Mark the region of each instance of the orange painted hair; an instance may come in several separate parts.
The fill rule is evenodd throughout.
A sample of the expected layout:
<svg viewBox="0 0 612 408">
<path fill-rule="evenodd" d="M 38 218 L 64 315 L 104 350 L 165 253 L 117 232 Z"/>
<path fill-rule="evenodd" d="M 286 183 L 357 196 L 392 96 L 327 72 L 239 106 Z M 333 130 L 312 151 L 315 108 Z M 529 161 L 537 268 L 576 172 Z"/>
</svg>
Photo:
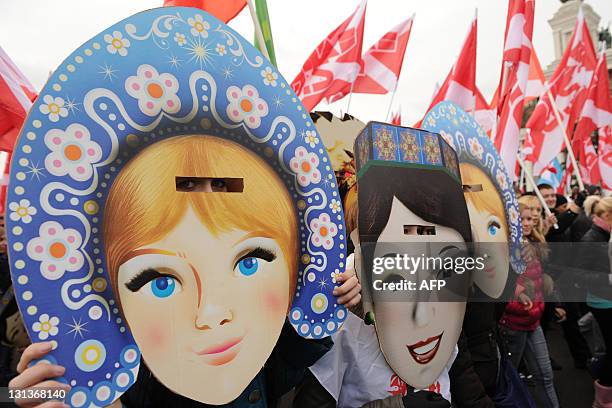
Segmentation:
<svg viewBox="0 0 612 408">
<path fill-rule="evenodd" d="M 170 138 L 151 145 L 144 149 L 124 167 L 112 185 L 104 210 L 104 244 L 111 284 L 117 294 L 117 275 L 120 264 L 129 252 L 162 239 L 178 224 L 190 205 L 204 225 L 213 235 L 237 229 L 254 232 L 261 236 L 277 240 L 288 262 L 290 278 L 290 299 L 295 288 L 297 272 L 297 221 L 293 204 L 288 191 L 274 170 L 262 159 L 237 143 L 211 136 L 191 135 Z M 243 193 L 199 193 L 176 192 L 176 177 L 244 178 Z"/>
<path fill-rule="evenodd" d="M 482 191 L 476 192 L 465 192 L 466 201 L 470 202 L 479 211 L 486 211 L 492 214 L 496 214 L 500 220 L 503 227 L 509 236 L 510 232 L 507 223 L 504 203 L 502 198 L 498 192 L 495 186 L 488 176 L 481 169 L 474 165 L 467 163 L 460 163 L 460 171 L 463 185 L 482 185 Z"/>
</svg>

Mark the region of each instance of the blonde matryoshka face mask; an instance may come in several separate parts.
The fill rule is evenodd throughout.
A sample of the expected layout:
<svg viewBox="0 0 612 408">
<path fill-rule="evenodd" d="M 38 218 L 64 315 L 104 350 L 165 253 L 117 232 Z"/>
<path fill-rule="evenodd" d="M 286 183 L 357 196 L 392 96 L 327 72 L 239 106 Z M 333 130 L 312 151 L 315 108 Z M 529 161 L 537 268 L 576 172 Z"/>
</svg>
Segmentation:
<svg viewBox="0 0 612 408">
<path fill-rule="evenodd" d="M 24 207 L 29 217 L 7 220 L 12 274 L 19 306 L 31 340 L 52 342 L 54 349 L 42 359 L 67 368 L 60 381 L 72 386 L 66 400 L 72 407 L 109 406 L 136 382 L 141 360 L 148 365 L 154 376 L 174 392 L 207 404 L 224 404 L 233 401 L 257 375 L 269 357 L 284 324 L 304 338 L 323 338 L 337 331 L 346 317 L 346 309 L 335 301 L 333 272 L 345 270 L 345 232 L 337 188 L 326 151 L 303 105 L 278 71 L 247 41 L 222 22 L 197 8 L 165 7 L 134 14 L 87 40 L 57 67 L 32 108 L 15 147 L 6 204 Z M 207 189 L 179 190 L 180 179 L 210 179 Z M 214 180 L 243 181 L 241 191 L 223 190 Z M 150 148 L 155 154 L 145 158 Z"/>
<path fill-rule="evenodd" d="M 526 269 L 521 254 L 522 229 L 518 212 L 518 204 L 513 187 L 512 178 L 497 149 L 473 117 L 451 102 L 441 102 L 431 109 L 423 120 L 424 127 L 430 131 L 439 133 L 451 145 L 458 155 L 466 202 L 467 202 L 477 255 L 488 255 L 484 270 L 474 273 L 474 281 L 486 296 L 482 300 L 486 301 L 500 296 L 509 281 L 510 271 L 519 275 Z"/>
<path fill-rule="evenodd" d="M 147 364 L 158 379 L 171 389 L 194 400 L 217 403 L 236 398 L 257 374 L 274 347 L 283 325 L 289 304 L 289 278 L 287 262 L 276 240 L 250 234 L 246 231 L 234 230 L 214 237 L 190 208 L 182 221 L 164 239 L 133 251 L 134 256 L 120 267 L 118 277 L 118 290 L 124 315 Z M 204 380 L 214 378 L 218 381 Z"/>
<path fill-rule="evenodd" d="M 459 163 L 464 184 L 478 186 L 474 191 L 465 193 L 466 200 L 471 222 L 475 256 L 483 257 L 485 261 L 485 270 L 474 273 L 474 281 L 483 292 L 493 298 L 497 298 L 502 294 L 507 282 L 510 264 L 510 256 L 508 244 L 509 233 L 506 218 L 504 205 L 498 191 L 485 173 L 477 167 L 468 163 Z"/>
<path fill-rule="evenodd" d="M 286 190 L 267 164 L 261 159 L 235 143 L 211 136 L 182 136 L 168 139 L 148 147 L 128 163 L 112 187 L 105 210 L 105 239 L 110 265 L 120 264 L 116 274 L 111 270 L 123 314 L 150 370 L 162 383 L 175 392 L 195 400 L 213 404 L 222 404 L 236 399 L 261 369 L 274 347 L 282 329 L 294 289 L 296 258 L 294 254 L 295 219 Z M 242 191 L 228 191 L 227 178 L 243 180 Z M 215 152 L 215 161 L 210 163 L 205 151 Z M 230 157 L 240 160 L 240 165 L 228 162 Z M 166 164 L 158 163 L 161 156 L 166 157 Z M 208 174 L 218 178 L 199 177 Z M 184 176 L 195 176 L 188 182 Z"/>
</svg>

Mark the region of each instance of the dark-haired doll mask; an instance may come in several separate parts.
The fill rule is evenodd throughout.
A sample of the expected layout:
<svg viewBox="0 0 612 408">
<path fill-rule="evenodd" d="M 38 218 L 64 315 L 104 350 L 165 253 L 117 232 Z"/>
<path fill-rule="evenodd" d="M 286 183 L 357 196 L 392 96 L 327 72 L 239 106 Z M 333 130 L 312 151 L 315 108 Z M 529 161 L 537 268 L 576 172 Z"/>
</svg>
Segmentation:
<svg viewBox="0 0 612 408">
<path fill-rule="evenodd" d="M 372 296 L 378 339 L 385 358 L 394 372 L 407 383 L 417 388 L 423 388 L 434 382 L 447 364 L 457 342 L 462 325 L 465 308 L 465 302 L 436 301 L 434 291 L 423 290 L 413 296 L 407 295 L 394 301 L 385 299 L 385 295 L 379 296 L 375 290 Z M 384 257 L 393 246 L 397 246 L 397 252 L 415 257 L 423 256 L 427 257 L 444 256 L 449 244 L 464 249 L 460 244 L 465 241 L 458 231 L 439 224 L 431 223 L 415 214 L 396 198 L 394 198 L 388 223 L 380 235 L 374 254 L 375 257 Z M 418 283 L 438 279 L 438 272 L 421 268 L 413 275 L 405 271 L 388 271 L 376 277 L 384 282 L 397 282 L 402 279 Z M 436 235 L 405 234 L 403 225 L 417 225 L 435 228 Z"/>
<path fill-rule="evenodd" d="M 465 309 L 465 299 L 469 285 L 469 273 L 459 274 L 421 265 L 410 269 L 393 267 L 375 271 L 374 264 L 379 259 L 399 256 L 413 258 L 444 257 L 448 254 L 466 253 L 471 237 L 467 208 L 463 195 L 455 152 L 435 133 L 370 122 L 356 141 L 358 179 L 359 239 L 356 250 L 357 268 L 361 276 L 365 310 L 373 313 L 380 347 L 388 364 L 399 377 L 412 387 L 423 388 L 433 383 L 448 363 L 460 335 Z M 441 291 L 424 289 L 419 285 L 439 279 L 453 283 L 456 300 L 451 302 Z M 399 283 L 403 281 L 413 283 L 418 290 L 378 290 L 383 283 Z"/>
</svg>

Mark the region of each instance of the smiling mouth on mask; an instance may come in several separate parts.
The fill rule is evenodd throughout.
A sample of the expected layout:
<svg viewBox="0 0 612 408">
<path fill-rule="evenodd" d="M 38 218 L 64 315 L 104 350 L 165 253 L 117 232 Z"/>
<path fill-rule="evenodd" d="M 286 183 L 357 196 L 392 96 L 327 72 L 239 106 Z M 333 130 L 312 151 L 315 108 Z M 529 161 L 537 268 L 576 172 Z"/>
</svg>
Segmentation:
<svg viewBox="0 0 612 408">
<path fill-rule="evenodd" d="M 406 345 L 411 355 L 416 362 L 420 364 L 426 364 L 430 362 L 435 356 L 439 348 L 443 332 L 437 336 L 431 337 L 427 339 L 411 345 Z"/>
<path fill-rule="evenodd" d="M 226 364 L 233 360 L 237 356 L 240 351 L 242 341 L 244 337 L 240 337 L 232 338 L 222 343 L 214 345 L 205 349 L 197 351 L 194 351 L 195 354 L 203 357 L 206 364 L 217 366 Z"/>
</svg>

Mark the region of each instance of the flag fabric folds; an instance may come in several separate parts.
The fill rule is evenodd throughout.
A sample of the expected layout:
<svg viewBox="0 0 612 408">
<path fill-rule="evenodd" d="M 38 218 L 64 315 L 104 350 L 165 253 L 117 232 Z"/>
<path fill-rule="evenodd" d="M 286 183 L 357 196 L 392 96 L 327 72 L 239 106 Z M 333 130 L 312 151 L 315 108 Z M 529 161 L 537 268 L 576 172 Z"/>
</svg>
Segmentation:
<svg viewBox="0 0 612 408">
<path fill-rule="evenodd" d="M 497 121 L 497 113 L 495 108 L 490 106 L 486 101 L 480 90 L 476 87 L 476 94 L 475 111 L 474 118 L 476 121 L 487 134 L 490 138 L 494 138 L 495 134 L 496 127 Z"/>
<path fill-rule="evenodd" d="M 329 102 L 333 102 L 348 94 L 355 79 L 361 70 L 362 64 L 361 58 L 366 4 L 365 0 L 360 3 L 355 12 L 320 43 L 306 61 L 300 72 L 291 84 L 291 86 L 301 100 L 308 111 L 312 110 L 324 97 Z"/>
<path fill-rule="evenodd" d="M 497 149 L 507 169 L 514 169 L 516 164 L 516 157 L 519 149 L 520 131 L 523 113 L 523 109 L 528 81 L 532 46 L 531 41 L 533 32 L 534 16 L 534 0 L 510 0 L 508 11 L 505 35 L 502 67 L 497 104 L 499 119 L 494 140 Z"/>
<path fill-rule="evenodd" d="M 564 184 L 564 172 L 561 164 L 556 157 L 544 170 L 539 178 L 538 182 L 548 184 L 552 186 L 556 190 L 563 190 L 562 184 Z"/>
<path fill-rule="evenodd" d="M 392 114 L 391 123 L 391 124 L 399 126 L 401 126 L 402 119 L 401 116 L 401 106 L 398 106 L 397 110 Z"/>
<path fill-rule="evenodd" d="M 573 139 L 574 150 L 579 152 L 580 169 L 584 182 L 590 184 L 597 184 L 602 180 L 608 190 L 612 185 L 612 150 L 610 136 L 612 132 L 612 105 L 610 99 L 610 91 L 605 49 L 601 53 L 593 76 L 587 91 L 587 98 L 580 115 Z M 591 139 L 592 133 L 598 130 L 599 142 L 599 161 Z"/>
<path fill-rule="evenodd" d="M 453 102 L 469 113 L 473 113 L 475 109 L 476 97 L 476 86 L 475 82 L 476 72 L 477 21 L 476 16 L 471 24 L 469 31 L 458 58 L 442 85 L 433 99 L 427 111 L 431 109 L 440 102 L 445 101 Z"/>
<path fill-rule="evenodd" d="M 608 190 L 612 190 L 612 128 L 609 124 L 608 126 L 599 131 L 598 150 L 599 155 L 598 160 L 601 177 L 601 184 L 604 189 Z"/>
<path fill-rule="evenodd" d="M 32 100 L 36 97 L 36 93 L 33 87 L 0 46 L 0 150 L 8 151 L 12 151 L 16 138 L 23 122 L 32 104 Z"/>
<path fill-rule="evenodd" d="M 33 87 L 0 46 L 0 213 L 4 212 L 4 208 L 8 178 L 8 173 L 10 158 L 17 136 L 37 94 Z"/>
<path fill-rule="evenodd" d="M 596 57 L 590 33 L 581 9 L 580 9 L 573 34 L 559 64 L 548 83 L 549 90 L 555 101 L 551 101 L 546 92 L 540 99 L 526 126 L 531 129 L 531 133 L 534 141 L 534 154 L 527 159 L 534 163 L 534 175 L 539 175 L 555 156 L 561 152 L 564 145 L 563 128 L 569 136 L 581 111 L 587 96 L 587 89 L 596 65 Z M 558 125 L 553 109 L 553 102 L 559 113 L 563 127 Z"/>
<path fill-rule="evenodd" d="M 168 7 L 173 6 L 193 7 L 201 9 L 213 15 L 224 22 L 227 23 L 239 14 L 246 5 L 246 0 L 164 0 L 164 6 Z"/>
<path fill-rule="evenodd" d="M 525 92 L 525 105 L 535 99 L 539 98 L 545 92 L 546 88 L 545 89 L 546 80 L 538 58 L 535 49 L 532 48 L 530 55 L 529 71 L 528 75 L 527 86 Z"/>
<path fill-rule="evenodd" d="M 363 65 L 354 85 L 353 89 L 353 93 L 384 94 L 394 91 L 397 86 L 407 45 L 409 39 L 414 17 L 414 15 L 408 19 L 399 24 L 386 34 L 363 55 Z"/>
</svg>

